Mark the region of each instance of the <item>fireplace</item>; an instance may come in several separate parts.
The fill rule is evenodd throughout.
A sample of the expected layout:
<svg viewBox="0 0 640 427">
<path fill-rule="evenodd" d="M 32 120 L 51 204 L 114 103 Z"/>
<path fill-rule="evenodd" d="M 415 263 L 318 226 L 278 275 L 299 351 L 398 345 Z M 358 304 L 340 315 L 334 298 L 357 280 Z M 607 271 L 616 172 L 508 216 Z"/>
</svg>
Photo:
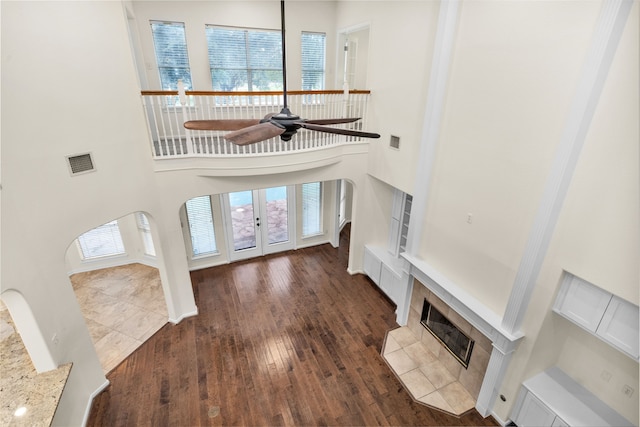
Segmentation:
<svg viewBox="0 0 640 427">
<path fill-rule="evenodd" d="M 459 329 L 425 298 L 423 304 L 421 319 L 421 323 L 451 354 L 466 370 L 468 368 L 471 355 L 475 342 Z"/>
</svg>

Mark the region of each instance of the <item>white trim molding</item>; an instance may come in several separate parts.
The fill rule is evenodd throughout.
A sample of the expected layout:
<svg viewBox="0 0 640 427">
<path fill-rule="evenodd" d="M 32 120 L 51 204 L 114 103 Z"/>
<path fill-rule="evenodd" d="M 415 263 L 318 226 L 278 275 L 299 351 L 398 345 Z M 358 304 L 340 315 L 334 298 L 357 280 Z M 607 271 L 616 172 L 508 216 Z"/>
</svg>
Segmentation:
<svg viewBox="0 0 640 427">
<path fill-rule="evenodd" d="M 409 274 L 420 282 L 431 292 L 443 301 L 479 331 L 492 341 L 493 348 L 475 407 L 482 416 L 487 416 L 491 414 L 503 379 L 512 356 L 524 335 L 521 331 L 513 333 L 503 327 L 499 316 L 423 260 L 416 258 L 406 253 L 402 255 L 409 263 Z M 404 304 L 410 304 L 410 297 Z M 399 313 L 402 307 L 397 307 Z M 405 306 L 404 311 L 409 311 Z"/>
<path fill-rule="evenodd" d="M 105 382 L 101 385 L 93 392 L 91 394 L 89 397 L 88 403 L 86 407 L 82 423 L 82 427 L 86 426 L 87 422 L 89 418 L 93 402 L 96 396 L 97 396 L 110 385 L 110 381 L 109 380 L 105 380 Z"/>
<path fill-rule="evenodd" d="M 452 60 L 459 13 L 460 0 L 442 0 L 440 4 L 438 20 L 438 26 L 436 34 L 424 119 L 414 187 L 411 218 L 417 218 L 418 221 L 409 220 L 409 226 L 406 251 L 414 255 L 419 253 L 419 244 L 422 236 L 423 220 L 426 216 L 427 203 L 430 192 L 430 183 L 444 107 L 447 84 L 449 76 L 449 67 Z"/>
<path fill-rule="evenodd" d="M 168 318 L 169 322 L 175 325 L 179 323 L 186 318 L 191 317 L 197 316 L 198 315 L 198 311 L 197 307 L 194 311 L 182 314 L 182 315 L 177 318 Z"/>
<path fill-rule="evenodd" d="M 570 183 L 577 163 L 616 50 L 634 0 L 606 0 L 603 4 L 596 26 L 593 39 L 583 67 L 576 94 L 572 102 L 562 136 L 544 190 L 542 198 L 519 265 L 502 321 L 502 327 L 512 333 L 520 328 L 541 268 L 544 260 Z"/>
</svg>

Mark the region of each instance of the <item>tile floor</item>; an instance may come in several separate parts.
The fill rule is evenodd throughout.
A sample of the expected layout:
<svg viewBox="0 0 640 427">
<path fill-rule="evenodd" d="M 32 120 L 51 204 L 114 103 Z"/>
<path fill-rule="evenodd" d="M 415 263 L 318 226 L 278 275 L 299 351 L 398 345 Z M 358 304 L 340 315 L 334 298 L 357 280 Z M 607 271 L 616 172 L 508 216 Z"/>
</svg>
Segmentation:
<svg viewBox="0 0 640 427">
<path fill-rule="evenodd" d="M 416 401 L 447 412 L 454 415 L 459 416 L 475 407 L 475 400 L 428 348 L 424 343 L 417 339 L 411 330 L 407 326 L 388 331 L 382 350 L 383 357 L 405 387 Z"/>
<path fill-rule="evenodd" d="M 75 274 L 70 277 L 77 298 L 105 374 L 113 369 L 145 341 L 167 323 L 168 317 L 165 299 L 157 269 L 141 264 L 132 264 L 123 266 Z"/>
</svg>

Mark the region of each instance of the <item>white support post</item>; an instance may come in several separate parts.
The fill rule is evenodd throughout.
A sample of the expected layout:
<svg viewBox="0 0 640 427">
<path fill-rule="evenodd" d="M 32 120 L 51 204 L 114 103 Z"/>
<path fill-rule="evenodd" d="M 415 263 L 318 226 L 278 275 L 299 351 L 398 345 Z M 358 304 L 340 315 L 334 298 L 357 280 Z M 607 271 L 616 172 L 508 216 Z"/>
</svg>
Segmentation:
<svg viewBox="0 0 640 427">
<path fill-rule="evenodd" d="M 189 120 L 187 110 L 187 100 L 185 88 L 183 81 L 180 79 L 178 82 L 178 92 L 179 100 L 181 107 L 183 119 L 183 123 Z M 194 142 L 191 135 L 191 131 L 185 128 L 186 148 L 188 156 L 193 154 Z"/>
</svg>

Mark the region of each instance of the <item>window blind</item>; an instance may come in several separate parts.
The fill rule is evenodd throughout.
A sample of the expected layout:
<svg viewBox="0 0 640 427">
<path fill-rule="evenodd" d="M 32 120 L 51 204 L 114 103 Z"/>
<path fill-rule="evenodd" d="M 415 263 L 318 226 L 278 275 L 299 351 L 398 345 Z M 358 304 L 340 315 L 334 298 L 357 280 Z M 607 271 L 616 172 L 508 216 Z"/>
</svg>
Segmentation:
<svg viewBox="0 0 640 427">
<path fill-rule="evenodd" d="M 322 208 L 321 198 L 322 188 L 320 182 L 310 183 L 302 184 L 302 237 L 320 234 L 322 230 L 321 218 Z"/>
<path fill-rule="evenodd" d="M 282 47 L 280 31 L 223 27 L 207 25 L 205 29 L 206 33 L 211 77 L 214 91 L 263 91 L 282 90 Z"/>
<path fill-rule="evenodd" d="M 147 217 L 143 212 L 138 212 L 135 214 L 138 228 L 144 247 L 145 254 L 152 256 L 156 256 L 155 248 L 152 239 L 150 225 Z"/>
<path fill-rule="evenodd" d="M 201 196 L 188 200 L 185 204 L 192 246 L 192 252 L 193 256 L 200 256 L 206 254 L 217 253 L 217 249 L 215 236 L 210 196 Z"/>
<path fill-rule="evenodd" d="M 191 90 L 192 86 L 184 24 L 179 22 L 167 22 L 151 21 L 151 25 L 154 45 L 159 72 L 162 90 L 177 90 L 178 80 L 182 80 L 186 90 Z"/>
<path fill-rule="evenodd" d="M 325 53 L 326 35 L 323 33 L 302 32 L 301 43 L 301 56 L 302 90 L 323 90 L 325 77 Z"/>
<path fill-rule="evenodd" d="M 83 234 L 76 239 L 80 248 L 83 259 L 88 259 L 106 256 L 120 255 L 125 253 L 124 246 L 116 219 L 93 229 Z"/>
</svg>

